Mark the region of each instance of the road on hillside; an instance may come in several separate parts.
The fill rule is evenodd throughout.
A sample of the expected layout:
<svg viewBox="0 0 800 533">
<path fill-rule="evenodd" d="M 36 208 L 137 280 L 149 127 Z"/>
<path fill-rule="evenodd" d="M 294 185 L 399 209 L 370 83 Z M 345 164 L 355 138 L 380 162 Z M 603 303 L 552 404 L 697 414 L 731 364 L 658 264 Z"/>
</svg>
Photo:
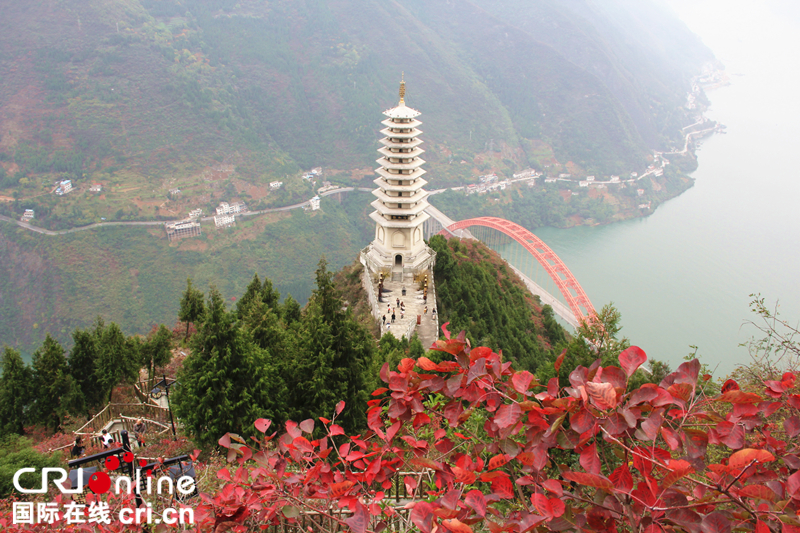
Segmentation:
<svg viewBox="0 0 800 533">
<path fill-rule="evenodd" d="M 147 221 L 121 221 L 101 222 L 64 230 L 53 231 L 38 227 L 32 225 L 0 214 L 0 220 L 13 223 L 23 228 L 40 234 L 49 235 L 63 235 L 105 226 L 156 226 L 171 222 L 177 222 L 177 220 Z M 274 212 L 286 211 L 304 207 L 310 204 L 310 200 L 287 206 L 267 209 L 237 214 L 240 216 L 251 216 Z M 330 190 L 319 195 L 323 197 L 343 192 L 349 192 L 356 190 L 363 192 L 369 192 L 373 189 L 346 187 Z M 213 220 L 214 216 L 208 216 L 201 219 L 203 221 L 209 221 Z"/>
</svg>

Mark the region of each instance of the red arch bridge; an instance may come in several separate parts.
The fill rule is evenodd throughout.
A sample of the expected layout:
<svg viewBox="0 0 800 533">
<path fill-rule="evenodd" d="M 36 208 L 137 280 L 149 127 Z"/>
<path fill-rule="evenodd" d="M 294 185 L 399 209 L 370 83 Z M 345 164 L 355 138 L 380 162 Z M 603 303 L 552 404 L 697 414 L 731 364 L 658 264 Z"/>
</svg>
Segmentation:
<svg viewBox="0 0 800 533">
<path fill-rule="evenodd" d="M 526 284 L 531 292 L 539 296 L 542 302 L 551 305 L 555 313 L 576 329 L 582 321 L 594 316 L 595 310 L 587 295 L 575 277 L 560 258 L 540 239 L 528 230 L 513 222 L 495 217 L 482 217 L 453 222 L 445 217 L 440 217 L 427 210 L 439 223 L 447 223 L 439 233 L 445 235 L 473 236 L 462 232 L 468 228 L 488 228 L 499 232 L 519 244 L 522 251 L 513 262 L 507 258 L 508 263 Z M 528 254 L 540 265 L 553 281 L 565 300 L 566 305 L 521 271 L 520 264 Z"/>
</svg>

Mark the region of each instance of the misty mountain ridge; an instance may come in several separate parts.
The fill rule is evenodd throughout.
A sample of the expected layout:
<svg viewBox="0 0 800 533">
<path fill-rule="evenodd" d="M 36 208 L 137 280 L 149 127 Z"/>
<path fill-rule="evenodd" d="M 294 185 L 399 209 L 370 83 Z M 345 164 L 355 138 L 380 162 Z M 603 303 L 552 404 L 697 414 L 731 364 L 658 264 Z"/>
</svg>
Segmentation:
<svg viewBox="0 0 800 533">
<path fill-rule="evenodd" d="M 427 167 L 443 184 L 460 182 L 472 169 L 515 168 L 571 161 L 590 172 L 621 172 L 639 167 L 652 149 L 664 148 L 680 139 L 680 128 L 690 122 L 683 105 L 691 77 L 714 56 L 658 1 L 611 0 L 600 3 L 587 0 L 549 1 L 500 0 L 396 1 L 120 0 L 113 2 L 67 0 L 60 2 L 31 1 L 6 5 L 0 27 L 0 159 L 4 169 L 33 175 L 51 172 L 93 173 L 126 169 L 155 181 L 175 172 L 192 171 L 220 160 L 232 160 L 243 179 L 262 181 L 315 166 L 349 169 L 374 166 L 381 111 L 395 104 L 400 72 L 405 72 L 409 105 L 422 111 Z"/>
</svg>

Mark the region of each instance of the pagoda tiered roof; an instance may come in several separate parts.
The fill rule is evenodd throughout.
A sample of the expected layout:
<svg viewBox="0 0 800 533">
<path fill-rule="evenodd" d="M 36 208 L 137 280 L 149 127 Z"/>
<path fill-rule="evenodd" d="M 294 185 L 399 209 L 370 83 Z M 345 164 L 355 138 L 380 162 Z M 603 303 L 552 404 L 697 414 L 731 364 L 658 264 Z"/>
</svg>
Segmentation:
<svg viewBox="0 0 800 533">
<path fill-rule="evenodd" d="M 400 105 L 385 111 L 383 114 L 388 117 L 396 119 L 411 119 L 416 117 L 420 115 L 420 112 L 412 108 L 407 107 L 401 100 Z"/>
<path fill-rule="evenodd" d="M 390 148 L 386 147 L 382 147 L 378 149 L 378 152 L 388 158 L 396 158 L 409 159 L 413 158 L 418 157 L 425 151 L 417 147 L 413 148 L 408 152 L 393 152 Z M 403 149 L 407 149 L 407 147 L 403 147 Z"/>
</svg>

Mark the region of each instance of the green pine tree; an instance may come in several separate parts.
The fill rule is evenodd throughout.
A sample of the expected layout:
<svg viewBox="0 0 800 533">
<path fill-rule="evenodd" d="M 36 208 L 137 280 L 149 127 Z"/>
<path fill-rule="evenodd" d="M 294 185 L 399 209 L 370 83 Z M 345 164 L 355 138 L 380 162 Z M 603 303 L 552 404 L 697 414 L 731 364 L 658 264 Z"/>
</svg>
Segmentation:
<svg viewBox="0 0 800 533">
<path fill-rule="evenodd" d="M 24 362 L 18 352 L 6 346 L 0 364 L 2 368 L 2 378 L 0 378 L 0 436 L 11 434 L 23 435 L 26 418 L 26 409 L 31 399 L 30 395 L 32 384 L 32 371 Z"/>
<path fill-rule="evenodd" d="M 82 410 L 88 415 L 90 411 L 99 407 L 105 400 L 105 395 L 101 387 L 97 386 L 97 364 L 99 339 L 97 337 L 98 329 L 102 331 L 102 320 L 98 317 L 96 326 L 94 330 L 75 330 L 72 335 L 74 343 L 69 355 L 68 362 L 69 371 L 74 381 L 82 399 Z"/>
<path fill-rule="evenodd" d="M 197 333 L 191 340 L 192 353 L 186 358 L 178 377 L 181 386 L 175 388 L 173 403 L 176 415 L 181 418 L 187 431 L 199 445 L 213 445 L 226 431 L 247 435 L 254 433 L 253 421 L 262 417 L 280 421 L 285 419 L 285 403 L 281 390 L 283 386 L 279 372 L 269 351 L 258 346 L 251 334 L 237 321 L 235 313 L 228 312 L 219 291 L 212 287 L 209 294 L 206 311 Z"/>
<path fill-rule="evenodd" d="M 148 380 L 154 379 L 156 368 L 168 365 L 172 356 L 172 332 L 166 327 L 162 323 L 155 332 L 151 332 L 146 341 L 141 344 L 140 350 L 140 366 L 148 368 Z"/>
<path fill-rule="evenodd" d="M 99 326 L 96 331 L 98 346 L 98 356 L 96 362 L 96 378 L 97 384 L 103 392 L 103 396 L 110 402 L 112 398 L 113 390 L 117 385 L 123 382 L 133 382 L 138 376 L 140 357 L 138 351 L 140 343 L 135 340 L 126 338 L 118 325 L 112 322 L 108 327 Z"/>
<path fill-rule="evenodd" d="M 33 394 L 35 398 L 34 410 L 36 421 L 55 431 L 60 427 L 62 420 L 68 409 L 75 385 L 70 375 L 63 349 L 57 341 L 47 334 L 43 346 L 34 353 L 32 362 L 33 370 Z"/>
<path fill-rule="evenodd" d="M 200 320 L 204 312 L 204 295 L 201 291 L 193 287 L 191 279 L 187 277 L 187 287 L 182 296 L 178 317 L 180 321 L 186 322 L 186 331 L 185 338 L 188 337 L 190 323 L 195 323 Z"/>
<path fill-rule="evenodd" d="M 370 392 L 374 389 L 376 377 L 375 371 L 377 358 L 374 339 L 366 328 L 361 325 L 354 319 L 350 310 L 343 311 L 343 303 L 335 288 L 332 275 L 327 269 L 327 262 L 323 257 L 316 272 L 316 287 L 305 314 L 302 319 L 301 332 L 296 338 L 298 344 L 291 370 L 287 376 L 294 419 L 316 418 L 320 416 L 331 417 L 338 401 L 345 400 L 347 408 L 340 419 L 346 430 L 355 432 L 366 427 L 365 411 Z"/>
</svg>

